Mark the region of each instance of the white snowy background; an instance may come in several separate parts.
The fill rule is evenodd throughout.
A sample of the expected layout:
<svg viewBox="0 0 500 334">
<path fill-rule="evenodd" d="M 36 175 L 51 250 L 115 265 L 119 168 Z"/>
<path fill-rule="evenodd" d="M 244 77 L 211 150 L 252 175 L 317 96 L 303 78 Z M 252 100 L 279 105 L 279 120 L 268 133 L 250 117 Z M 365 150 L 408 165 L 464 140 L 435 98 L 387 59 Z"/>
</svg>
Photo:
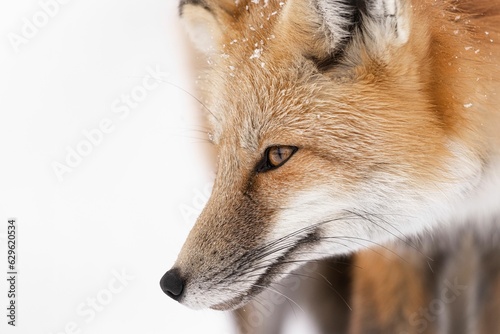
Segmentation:
<svg viewBox="0 0 500 334">
<path fill-rule="evenodd" d="M 168 298 L 159 287 L 159 279 L 173 263 L 188 232 L 210 193 L 213 171 L 199 104 L 188 92 L 195 93 L 196 67 L 197 57 L 188 42 L 177 15 L 178 0 L 19 0 L 0 2 L 0 257 L 1 278 L 7 273 L 6 235 L 8 218 L 15 217 L 18 223 L 18 291 L 17 327 L 7 326 L 7 280 L 0 279 L 0 332 L 33 334 L 130 333 L 234 333 L 229 314 L 212 311 L 192 311 Z M 298 332 L 305 332 L 293 325 Z"/>
</svg>

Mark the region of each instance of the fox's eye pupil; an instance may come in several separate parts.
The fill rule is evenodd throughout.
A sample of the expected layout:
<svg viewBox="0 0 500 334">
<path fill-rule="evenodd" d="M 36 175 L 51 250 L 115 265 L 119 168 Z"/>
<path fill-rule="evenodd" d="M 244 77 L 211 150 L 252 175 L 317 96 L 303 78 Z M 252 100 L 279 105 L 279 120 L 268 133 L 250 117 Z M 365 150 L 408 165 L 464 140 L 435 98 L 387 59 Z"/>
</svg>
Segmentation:
<svg viewBox="0 0 500 334">
<path fill-rule="evenodd" d="M 271 165 L 273 166 L 277 166 L 279 165 L 286 159 L 291 155 L 291 148 L 287 147 L 284 148 L 280 147 L 275 147 L 271 149 L 270 150 L 268 154 L 268 159 Z"/>
<path fill-rule="evenodd" d="M 294 153 L 299 149 L 294 146 L 271 146 L 266 149 L 263 159 L 259 163 L 256 168 L 256 172 L 265 172 L 280 167 L 289 160 Z"/>
</svg>

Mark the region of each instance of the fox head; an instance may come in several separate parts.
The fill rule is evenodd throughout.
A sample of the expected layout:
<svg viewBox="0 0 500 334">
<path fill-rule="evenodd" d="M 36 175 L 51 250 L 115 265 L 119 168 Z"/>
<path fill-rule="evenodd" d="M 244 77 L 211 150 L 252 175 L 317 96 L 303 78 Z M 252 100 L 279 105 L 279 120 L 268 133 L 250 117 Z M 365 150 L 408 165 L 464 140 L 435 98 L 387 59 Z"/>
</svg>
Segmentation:
<svg viewBox="0 0 500 334">
<path fill-rule="evenodd" d="M 476 183 L 482 167 L 482 142 L 471 116 L 464 115 L 464 102 L 457 97 L 453 83 L 458 74 L 456 70 L 466 59 L 452 54 L 473 32 L 463 30 L 460 42 L 453 32 L 463 23 L 456 20 L 454 9 L 445 1 L 438 6 L 431 1 L 379 0 L 181 0 L 180 14 L 195 45 L 207 56 L 209 64 L 203 88 L 212 128 L 212 140 L 217 149 L 218 162 L 215 182 L 210 199 L 189 235 L 174 266 L 161 280 L 162 289 L 171 297 L 192 308 L 233 309 L 241 306 L 306 261 L 349 252 L 389 240 L 400 239 L 428 229 L 453 211 L 453 207 Z M 465 65 L 460 75 L 471 75 Z"/>
</svg>

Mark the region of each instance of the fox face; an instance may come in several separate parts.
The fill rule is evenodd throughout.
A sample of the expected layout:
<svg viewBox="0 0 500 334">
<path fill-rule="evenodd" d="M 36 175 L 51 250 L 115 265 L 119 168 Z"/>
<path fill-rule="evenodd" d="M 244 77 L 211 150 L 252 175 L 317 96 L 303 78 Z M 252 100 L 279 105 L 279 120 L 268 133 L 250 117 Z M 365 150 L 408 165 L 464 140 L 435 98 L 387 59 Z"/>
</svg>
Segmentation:
<svg viewBox="0 0 500 334">
<path fill-rule="evenodd" d="M 497 172 L 498 135 L 493 135 L 499 123 L 498 112 L 490 110 L 498 97 L 494 90 L 498 85 L 495 49 L 487 39 L 498 33 L 490 27 L 487 36 L 472 23 L 457 19 L 458 12 L 472 10 L 468 1 L 461 9 L 447 2 L 388 0 L 353 1 L 331 0 L 246 1 L 182 0 L 180 13 L 189 34 L 209 62 L 203 89 L 212 129 L 212 140 L 217 149 L 218 166 L 212 195 L 187 239 L 174 266 L 161 280 L 162 289 L 171 297 L 192 308 L 233 309 L 241 306 L 265 290 L 272 290 L 275 282 L 307 261 L 350 252 L 391 240 L 402 239 L 450 222 L 479 189 L 490 170 Z M 499 212 L 500 196 L 497 189 L 481 212 Z M 481 49 L 479 53 L 457 52 L 469 44 Z M 470 77 L 484 80 L 469 87 Z M 498 173 L 490 178 L 498 183 Z"/>
</svg>

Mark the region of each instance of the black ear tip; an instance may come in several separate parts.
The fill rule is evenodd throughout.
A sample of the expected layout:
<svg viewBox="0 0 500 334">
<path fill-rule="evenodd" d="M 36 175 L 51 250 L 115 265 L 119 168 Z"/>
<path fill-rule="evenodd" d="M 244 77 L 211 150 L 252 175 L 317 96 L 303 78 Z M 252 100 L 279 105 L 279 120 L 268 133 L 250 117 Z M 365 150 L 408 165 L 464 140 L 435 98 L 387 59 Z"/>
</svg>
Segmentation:
<svg viewBox="0 0 500 334">
<path fill-rule="evenodd" d="M 166 272 L 163 276 L 160 281 L 160 286 L 163 292 L 173 299 L 179 301 L 183 294 L 185 285 L 185 281 L 180 274 L 180 271 L 175 268 Z"/>
<path fill-rule="evenodd" d="M 180 0 L 179 7 L 179 15 L 182 16 L 183 14 L 183 12 L 184 6 L 190 4 L 188 5 L 200 6 L 206 10 L 211 11 L 211 10 L 207 3 L 203 0 Z"/>
<path fill-rule="evenodd" d="M 178 10 L 179 16 L 181 16 L 182 18 L 184 6 L 186 4 L 186 0 L 181 0 L 179 3 Z"/>
</svg>

